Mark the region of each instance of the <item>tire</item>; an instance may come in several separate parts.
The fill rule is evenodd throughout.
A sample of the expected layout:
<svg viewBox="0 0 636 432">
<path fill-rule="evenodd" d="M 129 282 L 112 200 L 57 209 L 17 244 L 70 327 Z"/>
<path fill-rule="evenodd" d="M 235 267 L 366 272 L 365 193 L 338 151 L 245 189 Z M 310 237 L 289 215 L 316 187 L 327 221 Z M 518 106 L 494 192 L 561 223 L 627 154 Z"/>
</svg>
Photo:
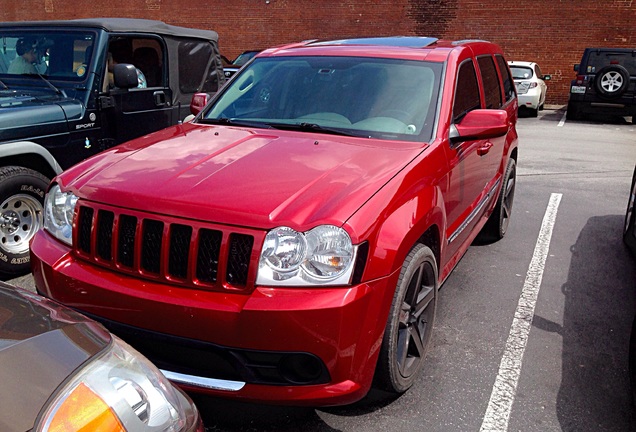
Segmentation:
<svg viewBox="0 0 636 432">
<path fill-rule="evenodd" d="M 630 78 L 630 74 L 623 66 L 617 65 L 612 65 L 602 68 L 596 75 L 594 84 L 597 92 L 602 96 L 606 98 L 615 98 L 621 96 L 626 90 L 629 84 Z"/>
<path fill-rule="evenodd" d="M 43 222 L 43 203 L 46 190 L 50 180 L 38 172 L 27 168 L 15 166 L 0 167 L 0 277 L 5 278 L 19 276 L 30 272 L 29 241 L 41 227 Z"/>
<path fill-rule="evenodd" d="M 636 407 L 636 316 L 633 321 L 630 336 L 629 348 L 628 367 L 630 383 L 631 391 L 631 397 L 632 407 Z"/>
<path fill-rule="evenodd" d="M 411 251 L 403 263 L 386 326 L 375 374 L 375 386 L 391 393 L 399 394 L 404 392 L 412 386 L 424 362 L 431 337 L 436 310 L 438 283 L 438 271 L 435 257 L 431 249 L 418 243 Z"/>
<path fill-rule="evenodd" d="M 516 182 L 516 161 L 512 158 L 510 158 L 506 169 L 498 198 L 494 209 L 487 222 L 479 235 L 484 239 L 497 241 L 504 237 L 506 233 L 512 211 Z"/>
<path fill-rule="evenodd" d="M 568 104 L 566 114 L 566 119 L 569 120 L 580 120 L 584 117 L 583 116 L 580 105 L 576 103 L 570 101 Z"/>
<path fill-rule="evenodd" d="M 634 207 L 636 199 L 636 168 L 635 168 L 632 179 L 629 197 L 625 216 L 623 232 L 623 238 L 624 242 L 630 249 L 632 253 L 636 256 L 636 237 L 635 224 L 636 214 L 634 211 Z"/>
<path fill-rule="evenodd" d="M 529 116 L 534 118 L 538 117 L 538 113 L 539 109 L 538 106 L 536 109 L 528 108 Z"/>
</svg>

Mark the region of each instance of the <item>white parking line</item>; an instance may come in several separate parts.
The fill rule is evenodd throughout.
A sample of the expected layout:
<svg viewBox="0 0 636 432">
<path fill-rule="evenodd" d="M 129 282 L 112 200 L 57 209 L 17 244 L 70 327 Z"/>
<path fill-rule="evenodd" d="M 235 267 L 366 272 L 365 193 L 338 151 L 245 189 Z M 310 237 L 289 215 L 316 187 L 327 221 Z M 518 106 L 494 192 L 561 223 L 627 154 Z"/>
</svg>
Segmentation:
<svg viewBox="0 0 636 432">
<path fill-rule="evenodd" d="M 567 114 L 567 110 L 566 112 L 564 112 L 563 116 L 559 123 L 558 123 L 557 127 L 562 127 L 565 123 Z"/>
<path fill-rule="evenodd" d="M 515 398 L 517 386 L 521 371 L 523 357 L 532 323 L 536 302 L 540 288 L 541 282 L 557 212 L 562 194 L 552 193 L 544 217 L 533 255 L 514 317 L 496 380 L 494 384 L 490 399 L 480 430 L 481 432 L 492 431 L 503 432 L 507 431 L 512 406 Z"/>
</svg>

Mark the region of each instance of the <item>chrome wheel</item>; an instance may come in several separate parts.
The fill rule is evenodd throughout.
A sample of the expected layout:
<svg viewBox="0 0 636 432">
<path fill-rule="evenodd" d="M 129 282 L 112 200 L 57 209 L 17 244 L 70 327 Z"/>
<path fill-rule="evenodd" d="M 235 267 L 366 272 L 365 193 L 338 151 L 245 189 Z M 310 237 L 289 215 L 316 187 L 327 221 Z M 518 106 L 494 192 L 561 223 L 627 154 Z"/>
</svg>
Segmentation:
<svg viewBox="0 0 636 432">
<path fill-rule="evenodd" d="M 29 242 L 42 225 L 43 221 L 43 208 L 41 203 L 30 195 L 12 195 L 0 205 L 0 247 L 8 253 L 15 254 L 20 254 L 28 251 L 29 247 Z"/>
<path fill-rule="evenodd" d="M 507 230 L 512 212 L 516 180 L 516 165 L 511 165 L 509 170 L 508 175 L 505 179 L 505 183 L 502 192 L 503 196 L 501 208 L 501 231 L 504 235 Z"/>
</svg>

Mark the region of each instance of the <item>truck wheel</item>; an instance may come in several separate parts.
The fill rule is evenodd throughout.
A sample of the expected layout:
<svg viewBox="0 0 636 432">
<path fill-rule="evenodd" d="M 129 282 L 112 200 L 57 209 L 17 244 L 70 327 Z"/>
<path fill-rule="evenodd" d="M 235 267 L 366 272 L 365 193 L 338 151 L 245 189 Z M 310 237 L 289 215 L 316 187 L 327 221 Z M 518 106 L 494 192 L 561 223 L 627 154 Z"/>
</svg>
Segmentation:
<svg viewBox="0 0 636 432">
<path fill-rule="evenodd" d="M 516 163 L 514 159 L 510 157 L 505 173 L 499 196 L 495 207 L 487 222 L 483 228 L 479 235 L 482 240 L 492 240 L 496 241 L 503 238 L 507 230 L 512 210 L 516 181 Z"/>
<path fill-rule="evenodd" d="M 17 166 L 0 167 L 0 277 L 6 278 L 19 276 L 30 272 L 29 242 L 43 224 L 43 202 L 49 179 L 34 170 Z"/>
<path fill-rule="evenodd" d="M 394 393 L 403 393 L 411 387 L 424 361 L 432 333 L 437 301 L 438 277 L 436 259 L 431 249 L 418 243 L 411 251 L 403 264 L 386 326 L 375 375 L 375 385 L 379 388 Z"/>
</svg>

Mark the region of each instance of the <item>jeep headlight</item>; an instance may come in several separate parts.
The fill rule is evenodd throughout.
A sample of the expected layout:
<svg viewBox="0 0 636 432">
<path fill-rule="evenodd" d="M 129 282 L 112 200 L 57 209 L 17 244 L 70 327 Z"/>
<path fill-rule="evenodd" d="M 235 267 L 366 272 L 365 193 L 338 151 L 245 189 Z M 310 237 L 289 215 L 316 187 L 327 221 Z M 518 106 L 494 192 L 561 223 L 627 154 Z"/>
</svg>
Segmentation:
<svg viewBox="0 0 636 432">
<path fill-rule="evenodd" d="M 346 285 L 350 283 L 356 249 L 352 244 L 350 237 L 344 229 L 330 225 L 322 225 L 304 233 L 298 232 L 288 227 L 278 227 L 269 231 L 265 238 L 259 262 L 257 284 L 265 285 L 305 286 L 312 285 Z"/>
<path fill-rule="evenodd" d="M 78 197 L 70 192 L 63 192 L 57 184 L 52 186 L 45 198 L 44 208 L 45 212 L 44 219 L 44 228 L 57 238 L 71 246 L 72 244 L 72 226 L 74 210 Z"/>
</svg>

